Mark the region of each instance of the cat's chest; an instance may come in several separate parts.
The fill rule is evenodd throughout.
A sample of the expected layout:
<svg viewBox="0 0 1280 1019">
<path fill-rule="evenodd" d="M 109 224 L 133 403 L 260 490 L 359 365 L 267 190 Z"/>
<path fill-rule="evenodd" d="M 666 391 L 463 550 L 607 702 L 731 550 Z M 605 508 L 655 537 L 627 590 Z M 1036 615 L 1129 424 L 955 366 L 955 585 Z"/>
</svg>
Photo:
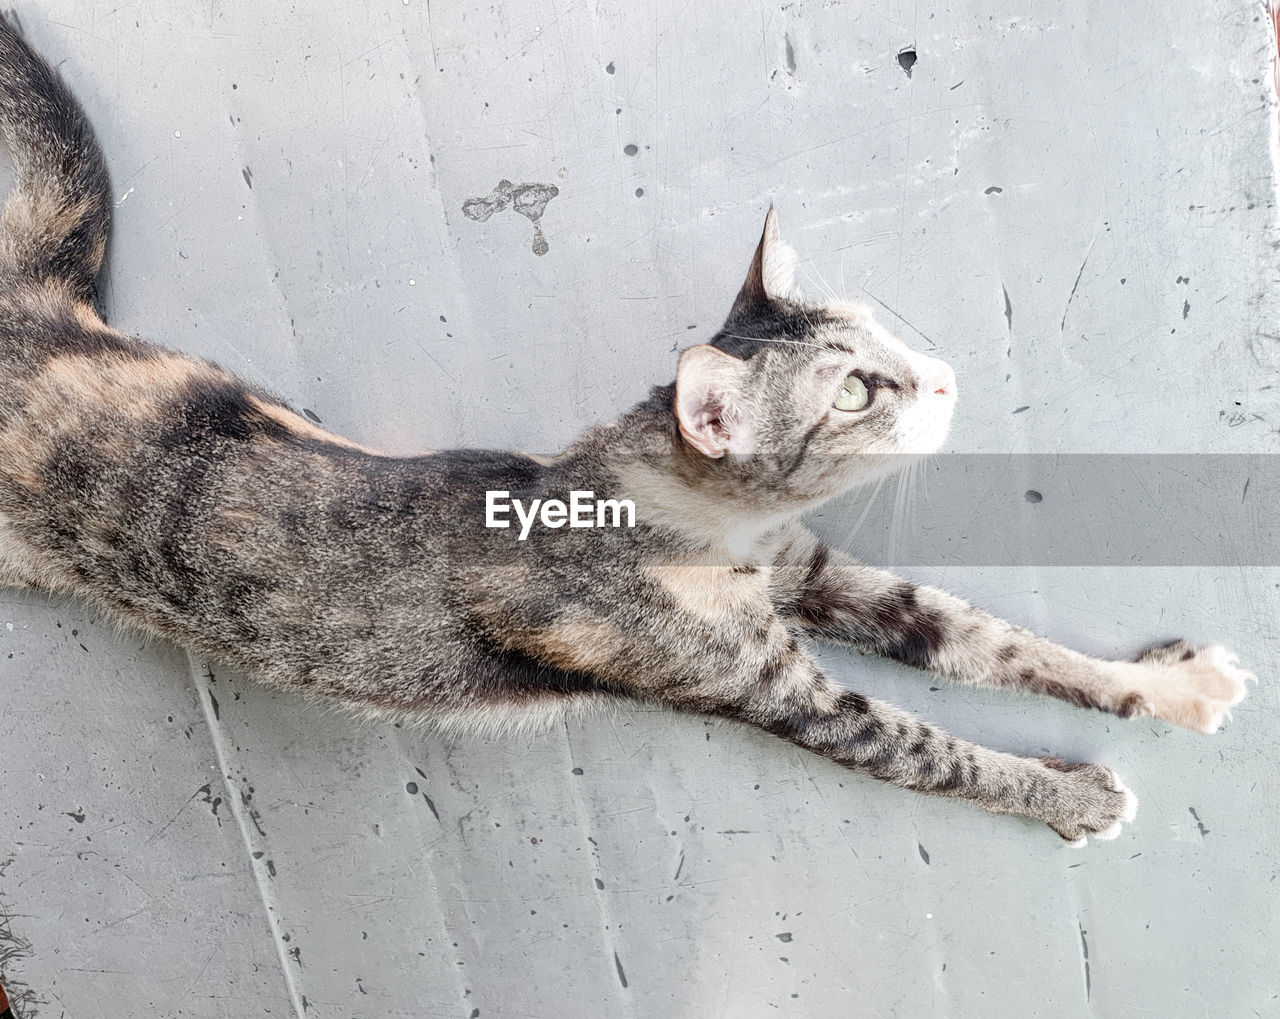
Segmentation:
<svg viewBox="0 0 1280 1019">
<path fill-rule="evenodd" d="M 701 622 L 728 629 L 757 628 L 770 622 L 775 615 L 769 596 L 770 567 L 766 566 L 746 565 L 735 566 L 680 562 L 654 561 L 641 566 L 641 576 L 670 601 L 678 611 Z"/>
</svg>

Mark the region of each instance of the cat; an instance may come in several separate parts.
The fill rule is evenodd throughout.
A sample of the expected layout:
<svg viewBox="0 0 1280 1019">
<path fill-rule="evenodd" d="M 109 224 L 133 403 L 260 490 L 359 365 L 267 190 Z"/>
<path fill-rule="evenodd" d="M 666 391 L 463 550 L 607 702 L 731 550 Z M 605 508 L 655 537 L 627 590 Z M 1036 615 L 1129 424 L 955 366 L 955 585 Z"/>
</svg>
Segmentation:
<svg viewBox="0 0 1280 1019">
<path fill-rule="evenodd" d="M 1212 734 L 1253 679 L 1224 648 L 1174 641 L 1121 663 L 1094 659 L 1056 645 L 941 592 L 866 566 L 822 544 L 799 520 L 806 510 L 943 446 L 958 394 L 950 366 L 907 348 L 858 304 L 806 302 L 794 287 L 795 260 L 771 207 L 742 287 L 721 330 L 679 355 L 673 384 L 660 385 L 616 422 L 589 428 L 557 457 L 470 450 L 384 457 L 319 427 L 270 394 L 205 361 L 142 341 L 105 324 L 96 289 L 106 250 L 111 195 L 103 155 L 76 100 L 7 20 L 0 18 L 0 130 L 17 167 L 0 224 L 0 582 L 80 597 L 119 621 L 245 671 L 263 682 L 383 718 L 496 728 L 544 720 L 570 710 L 643 702 L 754 726 L 846 767 L 923 793 L 967 799 L 990 811 L 1039 819 L 1070 844 L 1115 837 L 1136 812 L 1134 794 L 1105 766 L 999 753 L 964 741 L 828 678 L 806 648 L 814 638 L 849 645 L 961 682 L 1041 694 L 1128 718 L 1147 717 Z"/>
</svg>

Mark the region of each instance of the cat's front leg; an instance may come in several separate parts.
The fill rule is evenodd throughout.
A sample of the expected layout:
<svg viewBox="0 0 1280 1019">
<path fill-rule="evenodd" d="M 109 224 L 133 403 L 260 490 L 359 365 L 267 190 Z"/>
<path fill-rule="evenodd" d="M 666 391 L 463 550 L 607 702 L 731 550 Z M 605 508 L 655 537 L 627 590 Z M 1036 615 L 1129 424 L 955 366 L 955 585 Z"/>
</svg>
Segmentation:
<svg viewBox="0 0 1280 1019">
<path fill-rule="evenodd" d="M 1240 667 L 1236 658 L 1220 646 L 1198 647 L 1181 641 L 1145 652 L 1132 662 L 1105 661 L 1080 654 L 993 616 L 935 588 L 917 585 L 888 573 L 865 566 L 796 529 L 774 563 L 772 593 L 778 612 L 808 635 L 856 646 L 966 684 L 1008 688 L 1045 695 L 1126 717 L 1149 716 L 1199 732 L 1214 733 L 1246 694 L 1246 682 L 1257 678 Z"/>
<path fill-rule="evenodd" d="M 967 799 L 995 813 L 1024 815 L 1044 821 L 1069 843 L 1082 846 L 1088 837 L 1113 839 L 1136 813 L 1137 800 L 1110 769 L 1097 764 L 1066 764 L 1053 758 L 1025 758 L 991 750 L 956 738 L 893 706 L 835 686 L 799 649 L 791 649 L 782 658 L 769 663 L 752 682 L 668 687 L 663 698 L 680 706 L 749 723 L 842 765 L 903 787 L 934 795 Z"/>
</svg>

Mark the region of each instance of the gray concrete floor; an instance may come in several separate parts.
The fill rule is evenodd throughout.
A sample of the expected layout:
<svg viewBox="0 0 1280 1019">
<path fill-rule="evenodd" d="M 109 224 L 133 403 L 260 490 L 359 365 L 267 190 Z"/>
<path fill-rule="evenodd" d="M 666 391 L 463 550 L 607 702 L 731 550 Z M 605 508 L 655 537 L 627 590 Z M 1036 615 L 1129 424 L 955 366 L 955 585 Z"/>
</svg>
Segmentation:
<svg viewBox="0 0 1280 1019">
<path fill-rule="evenodd" d="M 1119 4 L 1107 0 L 739 3 L 386 1 L 342 6 L 233 1 L 187 6 L 101 0 L 48 0 L 19 6 L 26 29 L 86 103 L 112 164 L 117 204 L 108 307 L 117 326 L 203 355 L 277 390 L 340 432 L 390 450 L 469 445 L 555 450 L 587 423 L 611 417 L 672 374 L 675 350 L 709 335 L 726 312 L 770 199 L 802 258 L 802 280 L 872 302 L 901 337 L 956 366 L 962 394 L 951 448 L 958 451 L 1273 452 L 1278 447 L 1275 181 L 1271 29 L 1258 2 Z M 105 624 L 81 605 L 8 591 L 0 594 L 0 793 L 14 836 L 0 852 L 0 958 L 23 1019 L 33 1016 L 848 1016 L 1280 1015 L 1278 888 L 1277 571 L 1248 566 L 1225 569 L 916 569 L 917 574 L 1091 653 L 1121 654 L 1175 633 L 1234 645 L 1264 681 L 1216 738 L 937 684 L 907 670 L 833 651 L 823 658 L 846 681 L 999 748 L 1100 760 L 1118 768 L 1143 801 L 1136 824 L 1117 841 L 1066 852 L 1048 829 L 879 786 L 760 735 L 645 710 L 570 724 L 543 738 L 449 739 L 337 717 Z M 534 223 L 507 210 L 481 223 L 461 211 L 504 179 L 557 187 L 540 222 L 549 251 L 536 256 Z M 846 533 L 852 508 L 823 515 L 827 534 Z M 916 47 L 910 78 L 897 54 Z"/>
</svg>

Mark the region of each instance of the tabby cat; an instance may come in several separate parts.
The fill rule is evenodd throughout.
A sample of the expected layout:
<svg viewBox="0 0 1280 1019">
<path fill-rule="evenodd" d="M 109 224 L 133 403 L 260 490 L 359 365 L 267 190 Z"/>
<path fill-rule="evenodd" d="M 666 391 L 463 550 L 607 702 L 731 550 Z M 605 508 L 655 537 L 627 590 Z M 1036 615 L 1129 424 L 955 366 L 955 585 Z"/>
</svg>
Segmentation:
<svg viewBox="0 0 1280 1019">
<path fill-rule="evenodd" d="M 103 156 L 75 99 L 8 21 L 0 19 L 0 127 L 17 169 L 0 226 L 0 582 L 79 596 L 119 620 L 241 669 L 270 684 L 386 718 L 488 726 L 546 718 L 567 710 L 639 701 L 753 725 L 846 767 L 928 794 L 965 798 L 991 811 L 1039 818 L 1071 844 L 1117 835 L 1137 801 L 1108 767 L 1000 753 L 961 741 L 893 707 L 844 688 L 821 671 L 805 644 L 815 637 L 877 653 L 960 682 L 1040 693 L 1128 718 L 1148 716 L 1210 734 L 1245 694 L 1247 675 L 1224 649 L 1173 642 L 1124 663 L 1093 659 L 1060 647 L 944 594 L 863 565 L 821 544 L 799 521 L 805 510 L 942 445 L 957 396 L 951 368 L 905 347 L 855 304 L 804 302 L 794 289 L 794 261 L 771 210 L 742 288 L 721 331 L 680 355 L 675 377 L 613 423 L 591 428 L 555 458 L 477 450 L 388 457 L 318 428 L 271 395 L 207 362 L 127 335 L 106 325 L 96 307 L 111 202 Z M 574 501 L 583 494 L 597 500 L 594 518 Z"/>
</svg>

